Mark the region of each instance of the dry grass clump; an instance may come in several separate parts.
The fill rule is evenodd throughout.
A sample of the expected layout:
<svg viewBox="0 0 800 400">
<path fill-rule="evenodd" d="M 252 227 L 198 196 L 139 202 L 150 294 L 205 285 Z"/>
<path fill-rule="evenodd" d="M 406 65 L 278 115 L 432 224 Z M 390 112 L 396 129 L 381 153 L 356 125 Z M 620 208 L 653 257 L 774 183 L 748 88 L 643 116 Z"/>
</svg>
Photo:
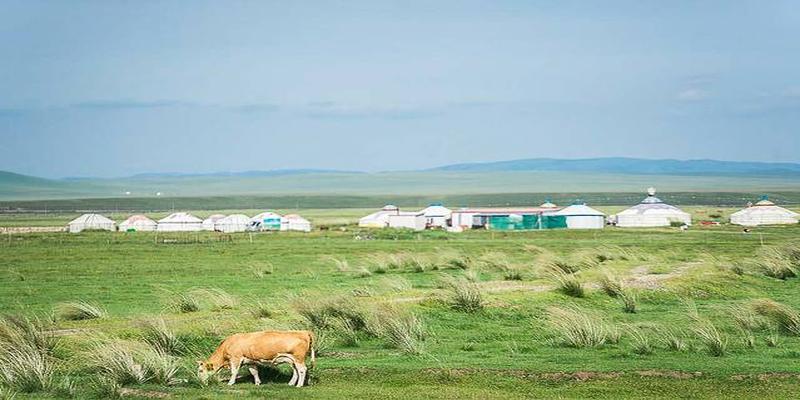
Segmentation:
<svg viewBox="0 0 800 400">
<path fill-rule="evenodd" d="M 206 301 L 211 306 L 212 310 L 226 310 L 235 308 L 239 303 L 237 298 L 220 288 L 207 288 L 203 289 L 196 289 L 195 293 L 199 299 Z"/>
<path fill-rule="evenodd" d="M 149 320 L 142 323 L 142 338 L 144 342 L 148 344 L 156 351 L 161 354 L 173 355 L 177 356 L 185 354 L 187 349 L 185 344 L 167 325 L 163 318 L 157 318 L 159 319 Z"/>
<path fill-rule="evenodd" d="M 271 318 L 274 314 L 273 309 L 267 304 L 259 301 L 257 302 L 248 302 L 248 310 L 253 317 L 257 319 L 266 318 Z"/>
<path fill-rule="evenodd" d="M 771 321 L 784 333 L 795 336 L 800 336 L 800 313 L 790 306 L 767 299 L 761 299 L 753 301 L 752 306 L 756 313 L 765 317 Z"/>
<path fill-rule="evenodd" d="M 200 310 L 201 306 L 199 299 L 196 293 L 192 291 L 186 291 L 184 292 L 170 292 L 164 302 L 167 309 L 182 313 L 196 312 Z"/>
<path fill-rule="evenodd" d="M 506 270 L 503 275 L 504 280 L 510 281 L 515 280 L 515 281 L 519 281 L 523 280 L 523 275 L 521 270 L 517 268 L 511 268 L 507 270 Z"/>
<path fill-rule="evenodd" d="M 427 332 L 423 323 L 415 314 L 393 307 L 386 307 L 377 311 L 374 317 L 375 323 L 373 328 L 379 336 L 385 340 L 389 346 L 400 350 L 408 354 L 418 355 L 424 353 L 424 342 L 427 336 Z"/>
<path fill-rule="evenodd" d="M 28 393 L 58 389 L 58 385 L 55 379 L 56 361 L 51 355 L 59 340 L 48 333 L 49 326 L 38 319 L 21 317 L 4 317 L 0 322 L 0 385 L 16 391 Z"/>
<path fill-rule="evenodd" d="M 640 329 L 636 328 L 628 329 L 628 333 L 632 339 L 633 351 L 634 353 L 642 355 L 648 355 L 654 353 L 654 347 L 651 342 L 649 336 Z"/>
<path fill-rule="evenodd" d="M 473 262 L 472 258 L 460 252 L 456 251 L 448 251 L 441 254 L 439 258 L 439 262 L 442 266 L 450 268 L 466 270 L 472 267 Z"/>
<path fill-rule="evenodd" d="M 700 316 L 693 302 L 687 303 L 687 313 L 694 324 L 692 330 L 698 338 L 706 347 L 709 354 L 716 357 L 722 357 L 726 352 L 728 343 L 727 338 L 713 322 Z"/>
<path fill-rule="evenodd" d="M 564 307 L 550 307 L 547 312 L 550 325 L 560 337 L 563 343 L 568 346 L 577 348 L 594 347 L 598 347 L 604 345 L 609 340 L 609 334 L 613 329 L 603 320 L 576 306 L 568 306 Z"/>
<path fill-rule="evenodd" d="M 754 262 L 755 266 L 761 270 L 764 275 L 779 279 L 784 280 L 798 276 L 798 268 L 800 268 L 800 250 L 794 246 L 788 246 L 783 248 L 773 247 L 765 247 L 760 249 Z"/>
<path fill-rule="evenodd" d="M 546 276 L 557 286 L 557 290 L 571 297 L 581 298 L 585 296 L 585 292 L 581 282 L 575 274 L 566 272 L 558 266 L 551 266 L 545 270 Z"/>
<path fill-rule="evenodd" d="M 55 314 L 57 319 L 71 321 L 95 319 L 105 318 L 107 315 L 106 311 L 101 307 L 97 305 L 82 301 L 78 301 L 76 302 L 59 303 L 55 308 Z"/>
<path fill-rule="evenodd" d="M 329 257 L 330 262 L 334 265 L 335 269 L 339 272 L 345 273 L 350 272 L 350 267 L 349 263 L 346 259 L 342 258 L 339 258 L 331 256 L 332 257 Z"/>
<path fill-rule="evenodd" d="M 250 270 L 253 276 L 258 279 L 263 279 L 267 275 L 274 274 L 274 267 L 272 263 L 266 262 L 255 264 L 250 266 Z"/>
<path fill-rule="evenodd" d="M 599 283 L 601 288 L 604 293 L 613 298 L 615 298 L 619 296 L 623 289 L 624 284 L 622 280 L 609 272 L 606 271 L 602 276 Z"/>
<path fill-rule="evenodd" d="M 112 340 L 101 338 L 96 338 L 91 351 L 86 356 L 93 368 L 97 370 L 102 379 L 115 383 L 121 386 L 132 384 L 141 384 L 150 382 L 160 384 L 171 385 L 177 383 L 177 375 L 179 371 L 179 359 L 170 355 L 161 353 L 155 349 L 142 343 L 118 340 Z"/>
<path fill-rule="evenodd" d="M 666 349 L 671 351 L 675 351 L 679 352 L 687 349 L 687 345 L 683 337 L 683 332 L 678 330 L 670 329 L 664 329 L 661 333 L 660 337 L 663 344 Z"/>
<path fill-rule="evenodd" d="M 328 330 L 336 327 L 335 319 L 340 319 L 350 326 L 359 331 L 364 331 L 367 327 L 367 313 L 364 307 L 357 303 L 352 297 L 339 296 L 320 300 L 316 300 L 305 297 L 295 299 L 292 304 L 293 308 L 298 312 L 311 327 L 322 330 Z"/>
<path fill-rule="evenodd" d="M 463 278 L 452 278 L 445 282 L 449 293 L 448 302 L 451 307 L 456 310 L 468 313 L 472 313 L 480 311 L 484 308 L 484 302 L 482 292 L 476 283 Z"/>
<path fill-rule="evenodd" d="M 387 277 L 382 278 L 378 283 L 380 287 L 391 291 L 400 292 L 412 289 L 412 283 L 407 279 L 403 277 L 397 276 Z"/>
<path fill-rule="evenodd" d="M 622 304 L 624 313 L 636 313 L 637 311 L 638 292 L 634 289 L 630 288 L 624 288 L 619 292 L 618 298 Z"/>
</svg>

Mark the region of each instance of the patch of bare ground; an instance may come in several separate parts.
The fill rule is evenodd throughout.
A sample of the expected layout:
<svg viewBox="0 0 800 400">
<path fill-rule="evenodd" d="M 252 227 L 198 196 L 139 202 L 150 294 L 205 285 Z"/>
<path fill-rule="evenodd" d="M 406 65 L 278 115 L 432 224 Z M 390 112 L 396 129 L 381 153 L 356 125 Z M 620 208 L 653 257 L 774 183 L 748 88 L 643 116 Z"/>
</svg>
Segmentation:
<svg viewBox="0 0 800 400">
<path fill-rule="evenodd" d="M 632 276 L 626 279 L 624 283 L 630 287 L 652 290 L 663 289 L 663 282 L 683 275 L 691 269 L 701 264 L 698 262 L 690 262 L 678 266 L 670 272 L 666 273 L 655 274 L 650 272 L 648 266 L 641 266 L 634 268 L 630 271 Z"/>
<path fill-rule="evenodd" d="M 675 379 L 687 379 L 701 377 L 703 372 L 689 372 L 679 371 L 657 370 L 643 370 L 641 371 L 636 371 L 636 374 L 643 377 L 661 377 Z"/>
<path fill-rule="evenodd" d="M 800 379 L 800 374 L 795 373 L 775 372 L 770 373 L 750 374 L 740 374 L 732 375 L 731 379 L 736 381 L 751 380 L 768 381 L 772 379 L 792 379 L 790 378 Z"/>
<path fill-rule="evenodd" d="M 550 285 L 545 285 L 521 282 L 517 281 L 489 281 L 477 283 L 483 293 L 498 293 L 514 291 L 542 292 L 554 289 L 554 287 Z M 399 303 L 420 302 L 431 299 L 437 299 L 434 294 L 424 296 L 402 297 L 389 299 L 388 302 Z"/>
<path fill-rule="evenodd" d="M 151 391 L 132 388 L 121 388 L 118 393 L 122 396 L 132 396 L 150 398 L 166 398 L 170 397 L 170 394 L 165 392 Z"/>
</svg>

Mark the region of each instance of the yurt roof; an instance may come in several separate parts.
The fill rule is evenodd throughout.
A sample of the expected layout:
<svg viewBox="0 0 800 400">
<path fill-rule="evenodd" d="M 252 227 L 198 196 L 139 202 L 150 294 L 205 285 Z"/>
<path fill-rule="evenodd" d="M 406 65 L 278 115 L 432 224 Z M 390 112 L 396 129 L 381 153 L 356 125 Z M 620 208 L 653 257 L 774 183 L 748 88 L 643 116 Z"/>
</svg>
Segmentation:
<svg viewBox="0 0 800 400">
<path fill-rule="evenodd" d="M 780 214 L 787 215 L 793 217 L 800 216 L 800 214 L 782 207 L 774 205 L 775 204 L 766 200 L 762 200 L 752 206 L 743 209 L 736 212 L 731 215 L 734 216 L 753 215 L 774 214 Z M 758 204 L 765 201 L 771 204 Z"/>
<path fill-rule="evenodd" d="M 189 213 L 183 212 L 177 212 L 172 214 L 158 221 L 158 223 L 202 223 L 202 220 Z"/>
<path fill-rule="evenodd" d="M 382 209 L 384 211 L 396 211 L 400 209 L 397 206 L 388 204 L 389 205 L 385 205 Z"/>
<path fill-rule="evenodd" d="M 156 225 L 156 222 L 149 218 L 144 215 L 132 215 L 120 224 L 129 225 L 131 225 L 137 223 L 142 223 L 150 225 Z"/>
<path fill-rule="evenodd" d="M 641 215 L 646 214 L 677 214 L 686 215 L 689 214 L 673 206 L 665 203 L 657 197 L 655 196 L 656 192 L 655 188 L 652 187 L 647 189 L 648 196 L 640 202 L 640 203 L 621 212 L 617 215 L 626 215 L 637 214 Z"/>
<path fill-rule="evenodd" d="M 558 206 L 550 201 L 551 200 L 547 200 L 538 207 L 543 208 L 558 208 Z"/>
<path fill-rule="evenodd" d="M 247 224 L 250 222 L 250 218 L 248 216 L 241 214 L 232 214 L 218 220 L 217 219 L 217 223 L 222 224 Z"/>
<path fill-rule="evenodd" d="M 262 220 L 269 217 L 272 218 L 281 218 L 281 215 L 278 214 L 273 212 L 267 211 L 268 212 L 263 212 L 252 217 L 253 220 Z"/>
<path fill-rule="evenodd" d="M 82 215 L 68 223 L 71 224 L 103 224 L 114 223 L 114 221 L 106 217 L 99 214 L 88 213 Z"/>
<path fill-rule="evenodd" d="M 433 216 L 449 216 L 452 212 L 451 210 L 441 205 L 432 205 L 422 210 L 425 216 L 435 217 Z"/>
<path fill-rule="evenodd" d="M 222 219 L 226 217 L 224 214 L 214 214 L 209 216 L 204 220 L 207 221 L 217 221 Z"/>
<path fill-rule="evenodd" d="M 555 215 L 564 216 L 605 216 L 605 214 L 584 204 L 575 204 L 567 207 L 553 214 Z"/>
<path fill-rule="evenodd" d="M 307 220 L 301 216 L 297 214 L 288 214 L 283 217 L 284 218 L 289 220 L 293 220 L 304 221 Z"/>
</svg>

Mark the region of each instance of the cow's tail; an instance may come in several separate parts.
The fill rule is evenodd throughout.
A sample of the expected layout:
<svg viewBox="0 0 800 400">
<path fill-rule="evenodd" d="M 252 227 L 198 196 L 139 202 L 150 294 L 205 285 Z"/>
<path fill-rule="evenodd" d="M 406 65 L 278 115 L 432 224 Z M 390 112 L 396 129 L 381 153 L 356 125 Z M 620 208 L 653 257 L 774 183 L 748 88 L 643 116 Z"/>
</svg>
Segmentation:
<svg viewBox="0 0 800 400">
<path fill-rule="evenodd" d="M 316 364 L 314 336 L 313 332 L 309 332 L 309 345 L 310 349 L 311 369 L 315 368 Z"/>
</svg>

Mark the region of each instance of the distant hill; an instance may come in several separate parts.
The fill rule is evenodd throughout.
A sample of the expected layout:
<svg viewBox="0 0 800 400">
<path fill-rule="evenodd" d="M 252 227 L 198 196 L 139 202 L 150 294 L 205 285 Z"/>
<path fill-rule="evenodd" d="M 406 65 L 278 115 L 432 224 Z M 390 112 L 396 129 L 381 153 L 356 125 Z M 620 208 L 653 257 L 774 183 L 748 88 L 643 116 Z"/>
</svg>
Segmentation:
<svg viewBox="0 0 800 400">
<path fill-rule="evenodd" d="M 623 192 L 642 193 L 648 186 L 654 186 L 661 192 L 748 192 L 754 195 L 771 192 L 800 191 L 800 164 L 783 163 L 732 162 L 708 160 L 649 160 L 625 158 L 577 159 L 576 160 L 536 159 L 450 165 L 427 170 L 368 173 L 363 172 L 309 169 L 292 169 L 265 171 L 226 172 L 195 174 L 153 173 L 119 178 L 85 178 L 45 179 L 8 172 L 0 172 L 0 200 L 35 200 L 103 198 L 163 198 L 214 196 L 353 195 L 425 195 L 429 196 L 465 194 L 520 193 L 578 193 Z"/>
<path fill-rule="evenodd" d="M 751 176 L 756 175 L 770 176 L 787 174 L 800 175 L 800 164 L 790 163 L 742 162 L 707 160 L 682 160 L 666 159 L 656 160 L 629 158 L 558 159 L 537 158 L 494 162 L 454 164 L 430 169 L 432 171 L 486 172 L 509 171 L 548 171 L 571 172 L 592 172 L 634 174 L 675 175 L 718 175 L 722 176 L 741 175 Z"/>
</svg>

